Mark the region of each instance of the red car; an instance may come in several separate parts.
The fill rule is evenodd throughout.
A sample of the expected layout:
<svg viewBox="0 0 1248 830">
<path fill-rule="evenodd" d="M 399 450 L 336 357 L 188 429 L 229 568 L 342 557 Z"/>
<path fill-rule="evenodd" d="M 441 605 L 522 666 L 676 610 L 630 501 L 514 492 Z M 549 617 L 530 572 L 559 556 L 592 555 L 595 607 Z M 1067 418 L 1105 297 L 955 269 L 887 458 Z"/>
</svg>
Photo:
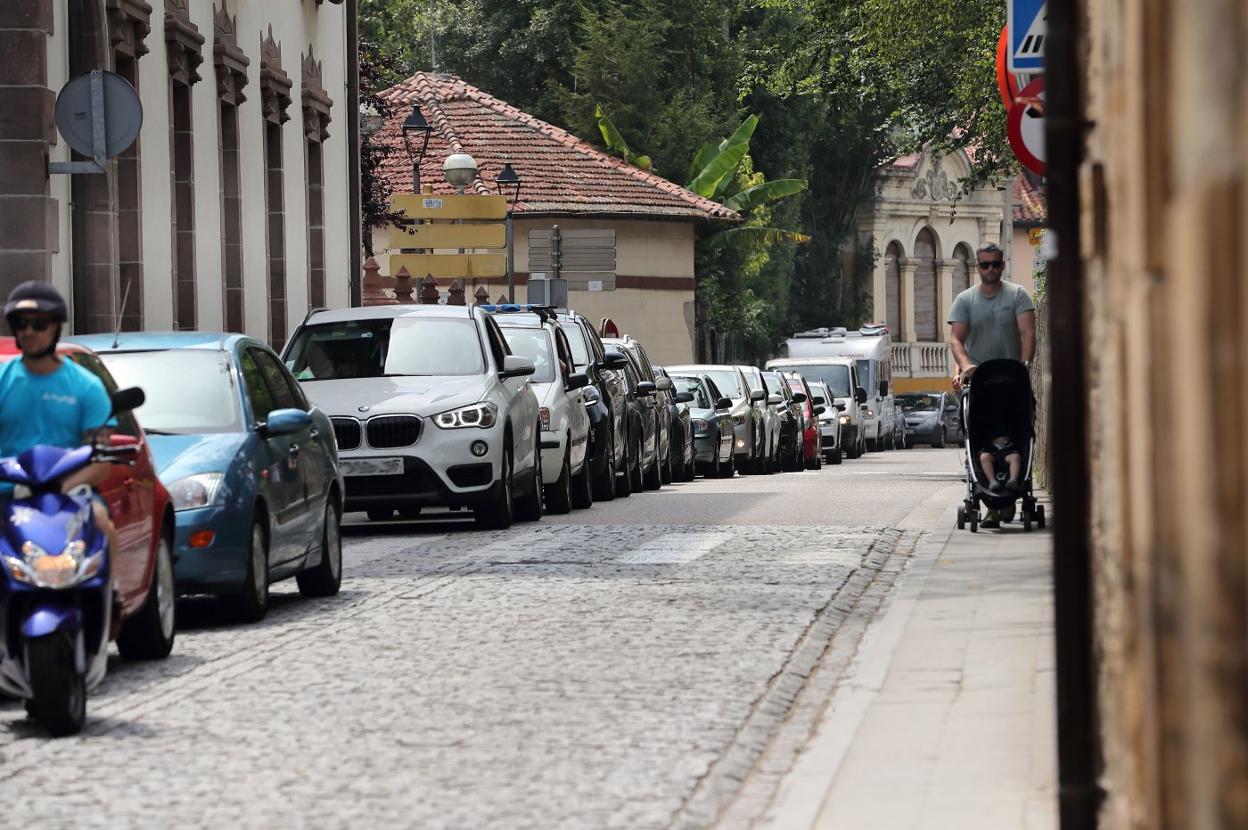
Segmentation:
<svg viewBox="0 0 1248 830">
<path fill-rule="evenodd" d="M 807 469 L 821 469 L 823 462 L 817 407 L 821 409 L 826 403 L 819 405 L 812 403 L 813 394 L 806 382 L 801 376 L 794 373 L 783 373 L 793 392 L 802 392 L 807 398 L 800 406 L 802 413 L 803 460 Z"/>
<path fill-rule="evenodd" d="M 175 527 L 174 513 L 169 495 L 157 476 L 145 436 L 132 413 L 116 415 L 117 425 L 109 439 L 111 446 L 140 446 L 133 466 L 115 465 L 109 477 L 98 488 L 107 503 L 117 532 L 119 549 L 111 553 L 116 596 L 119 600 L 110 633 L 123 657 L 137 659 L 164 658 L 171 651 L 176 632 L 174 605 L 175 599 L 172 548 Z M 110 394 L 117 392 L 117 385 L 95 353 L 79 345 L 61 342 L 56 350 L 58 354 L 79 364 L 100 378 Z M 0 365 L 21 355 L 13 337 L 0 337 Z"/>
</svg>

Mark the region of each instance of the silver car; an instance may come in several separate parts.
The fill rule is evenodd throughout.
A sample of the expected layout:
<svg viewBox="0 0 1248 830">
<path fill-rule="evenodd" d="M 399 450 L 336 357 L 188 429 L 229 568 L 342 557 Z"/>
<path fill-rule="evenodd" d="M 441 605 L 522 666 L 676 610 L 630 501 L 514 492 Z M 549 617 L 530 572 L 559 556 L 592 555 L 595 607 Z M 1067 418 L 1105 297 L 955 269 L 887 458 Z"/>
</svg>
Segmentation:
<svg viewBox="0 0 1248 830">
<path fill-rule="evenodd" d="M 722 394 L 731 400 L 731 407 L 728 411 L 732 418 L 734 427 L 734 437 L 733 452 L 735 469 L 742 472 L 755 472 L 755 460 L 765 455 L 763 412 L 766 408 L 757 406 L 755 402 L 764 402 L 766 397 L 765 391 L 752 392 L 740 367 L 729 365 L 683 365 L 666 367 L 670 375 L 705 375 L 711 378 Z"/>
<path fill-rule="evenodd" d="M 389 519 L 397 508 L 401 515 L 412 515 L 425 506 L 469 507 L 482 526 L 504 528 L 515 518 L 535 520 L 543 514 L 539 404 L 528 380 L 535 370 L 534 361 L 512 354 L 494 318 L 474 306 L 398 305 L 317 312 L 310 315 L 291 338 L 282 357 L 313 402 L 330 416 L 339 450 L 345 483 L 345 510 L 366 511 L 372 520 Z"/>
<path fill-rule="evenodd" d="M 835 398 L 824 382 L 807 380 L 814 398 L 823 398 L 824 411 L 818 415 L 818 424 L 820 436 L 820 449 L 829 464 L 841 464 L 843 459 L 843 450 L 841 442 L 841 412 L 835 402 Z"/>
</svg>

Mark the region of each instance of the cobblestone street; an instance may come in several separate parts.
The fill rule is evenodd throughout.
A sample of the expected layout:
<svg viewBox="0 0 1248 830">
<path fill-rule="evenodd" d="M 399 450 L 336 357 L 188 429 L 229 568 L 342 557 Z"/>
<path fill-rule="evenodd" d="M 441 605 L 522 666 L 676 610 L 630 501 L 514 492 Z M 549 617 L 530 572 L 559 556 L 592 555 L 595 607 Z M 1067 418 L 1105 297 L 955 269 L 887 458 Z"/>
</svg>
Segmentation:
<svg viewBox="0 0 1248 830">
<path fill-rule="evenodd" d="M 179 604 L 180 633 L 170 659 L 131 665 L 114 658 L 108 679 L 89 701 L 87 729 L 78 737 L 49 741 L 15 701 L 0 702 L 0 786 L 7 795 L 6 824 L 58 827 L 697 827 L 713 824 L 751 781 L 751 798 L 767 799 L 752 778 L 764 753 L 771 757 L 800 690 L 865 596 L 885 593 L 934 519 L 958 498 L 956 450 L 881 453 L 816 472 L 675 485 L 496 534 L 455 519 L 369 525 L 358 515 L 348 516 L 342 593 L 328 600 L 303 600 L 291 581 L 277 584 L 271 613 L 261 625 L 219 625 L 215 602 L 191 599 Z"/>
</svg>

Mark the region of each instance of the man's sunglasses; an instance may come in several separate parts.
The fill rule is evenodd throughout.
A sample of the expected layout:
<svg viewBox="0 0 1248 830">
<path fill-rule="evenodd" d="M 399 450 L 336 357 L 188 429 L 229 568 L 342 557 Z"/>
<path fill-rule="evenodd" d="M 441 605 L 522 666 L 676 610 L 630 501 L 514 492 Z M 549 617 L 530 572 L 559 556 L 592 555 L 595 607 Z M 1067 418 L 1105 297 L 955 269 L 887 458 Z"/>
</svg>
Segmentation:
<svg viewBox="0 0 1248 830">
<path fill-rule="evenodd" d="M 992 268 L 1003 268 L 1003 260 L 993 260 L 989 261 L 979 261 L 977 264 L 980 269 L 985 270 Z"/>
<path fill-rule="evenodd" d="M 13 324 L 14 331 L 21 331 L 27 328 L 30 328 L 37 332 L 41 332 L 45 331 L 53 324 L 53 320 L 45 319 L 17 318 Z"/>
</svg>

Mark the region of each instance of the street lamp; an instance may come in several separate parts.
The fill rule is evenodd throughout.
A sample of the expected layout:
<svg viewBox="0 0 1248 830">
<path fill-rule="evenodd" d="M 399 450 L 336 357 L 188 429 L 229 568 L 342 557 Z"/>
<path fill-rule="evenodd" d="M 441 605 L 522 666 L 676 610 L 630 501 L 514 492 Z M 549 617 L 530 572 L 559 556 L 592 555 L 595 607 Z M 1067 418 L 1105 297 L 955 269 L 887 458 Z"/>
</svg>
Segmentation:
<svg viewBox="0 0 1248 830">
<path fill-rule="evenodd" d="M 425 154 L 432 128 L 422 113 L 419 105 L 413 105 L 412 110 L 402 125 L 402 134 L 405 150 L 412 166 L 413 193 L 420 193 L 420 174 L 419 165 Z"/>
<path fill-rule="evenodd" d="M 462 194 L 467 186 L 471 183 L 476 176 L 478 171 L 477 165 L 472 156 L 465 153 L 453 153 L 447 157 L 443 165 L 444 176 L 449 183 L 456 188 L 457 192 Z"/>
<path fill-rule="evenodd" d="M 496 188 L 500 195 L 506 196 L 508 200 L 508 206 L 506 216 L 506 265 L 508 292 L 508 301 L 513 304 L 515 300 L 513 209 L 518 201 L 522 182 L 520 178 L 508 161 L 495 179 Z"/>
</svg>

